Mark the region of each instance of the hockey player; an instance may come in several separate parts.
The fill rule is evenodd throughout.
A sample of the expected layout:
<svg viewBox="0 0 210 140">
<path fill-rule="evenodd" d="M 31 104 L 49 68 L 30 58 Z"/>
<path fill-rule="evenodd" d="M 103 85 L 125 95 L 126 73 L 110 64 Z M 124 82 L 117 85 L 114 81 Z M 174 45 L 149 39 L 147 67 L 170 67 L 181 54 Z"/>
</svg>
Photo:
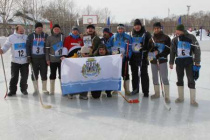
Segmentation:
<svg viewBox="0 0 210 140">
<path fill-rule="evenodd" d="M 23 95 L 27 95 L 28 93 L 27 91 L 28 85 L 27 83 L 29 71 L 29 65 L 27 61 L 26 49 L 26 45 L 27 35 L 24 34 L 24 29 L 21 25 L 17 25 L 19 26 L 16 26 L 15 33 L 9 36 L 6 41 L 2 48 L 0 48 L 0 54 L 4 54 L 5 53 L 11 48 L 11 60 L 12 58 L 11 67 L 11 78 L 9 88 L 10 92 L 9 90 L 8 96 L 11 96 L 16 95 L 17 88 L 17 84 L 19 79 L 19 71 L 21 76 L 20 83 L 20 89 Z"/>
<path fill-rule="evenodd" d="M 38 92 L 36 85 L 38 85 L 38 78 L 39 72 L 40 72 L 42 83 L 42 89 L 43 93 L 48 94 L 49 94 L 49 91 L 47 91 L 47 64 L 45 55 L 46 47 L 45 42 L 48 36 L 49 35 L 43 32 L 43 27 L 42 23 L 38 22 L 35 25 L 35 31 L 28 36 L 26 44 L 26 48 L 28 60 L 29 64 L 31 61 L 32 65 L 34 74 L 36 79 L 35 80 L 32 73 L 32 79 L 35 91 L 34 90 L 34 94 L 35 96 Z"/>
<path fill-rule="evenodd" d="M 79 34 L 79 30 L 78 27 L 74 26 L 72 27 L 72 31 L 69 36 L 67 36 L 64 40 L 64 45 L 62 55 L 65 56 L 60 59 L 64 59 L 66 57 L 71 57 L 76 54 L 81 50 L 81 46 L 83 46 L 83 41 Z"/>
<path fill-rule="evenodd" d="M 123 24 L 119 24 L 117 27 L 117 33 L 112 36 L 109 43 L 108 48 L 109 49 L 110 49 L 112 54 L 122 54 L 123 56 L 122 72 L 122 76 L 124 81 L 124 85 L 125 93 L 126 95 L 130 95 L 129 84 L 130 84 L 129 79 L 129 75 L 128 62 L 131 57 L 132 53 L 131 46 L 130 44 L 132 43 L 131 41 L 131 37 L 127 34 L 125 32 L 125 26 Z"/>
<path fill-rule="evenodd" d="M 52 35 L 47 38 L 46 43 L 46 60 L 49 67 L 50 65 L 50 94 L 54 94 L 55 86 L 55 82 L 57 69 L 58 69 L 59 79 L 61 79 L 61 62 L 60 57 L 62 56 L 62 52 L 63 46 L 64 36 L 61 32 L 60 26 L 57 24 L 55 24 L 52 29 Z"/>
<path fill-rule="evenodd" d="M 151 63 L 152 75 L 155 93 L 155 94 L 151 96 L 151 99 L 159 98 L 160 96 L 160 91 L 159 80 L 157 79 L 162 78 L 160 80 L 163 82 L 164 86 L 164 91 L 165 95 L 164 95 L 166 104 L 167 103 L 170 103 L 169 90 L 168 70 L 168 68 L 167 62 L 168 62 L 167 56 L 168 56 L 170 52 L 171 40 L 169 37 L 170 36 L 165 35 L 161 29 L 161 24 L 160 22 L 156 22 L 153 26 L 154 33 L 153 37 L 149 40 L 149 51 L 150 51 L 149 55 L 153 54 L 152 55 L 154 56 L 152 60 L 150 61 Z"/>
<path fill-rule="evenodd" d="M 109 53 L 107 49 L 105 44 L 100 44 L 97 50 L 95 51 L 94 56 L 104 56 L 109 55 Z M 101 94 L 102 91 L 91 91 L 91 93 L 92 97 L 96 99 L 100 98 Z M 107 95 L 107 97 L 112 97 L 111 91 L 110 90 L 106 90 L 108 91 L 105 91 Z"/>
<path fill-rule="evenodd" d="M 94 54 L 94 53 L 97 49 L 99 45 L 101 42 L 101 41 L 97 34 L 96 35 L 95 26 L 91 24 L 87 26 L 87 28 L 86 32 L 83 36 L 84 46 L 88 46 L 90 49 L 90 55 Z M 88 40 L 85 38 L 89 38 Z"/>
<path fill-rule="evenodd" d="M 198 104 L 195 97 L 196 96 L 195 81 L 193 75 L 193 65 L 197 66 L 198 68 L 200 65 L 200 57 L 201 53 L 200 48 L 198 42 L 195 37 L 195 36 L 188 33 L 187 32 L 183 24 L 181 24 L 176 27 L 176 33 L 177 37 L 175 37 L 172 41 L 172 47 L 170 53 L 170 68 L 173 69 L 174 62 L 175 60 L 176 65 L 177 79 L 178 79 L 177 83 L 178 89 L 178 98 L 174 101 L 177 103 L 183 102 L 184 100 L 184 80 L 183 82 L 184 75 L 184 71 L 185 69 L 186 73 L 188 81 L 188 86 L 190 90 L 190 101 L 191 105 L 196 106 L 198 106 Z M 176 57 L 176 61 L 175 59 Z"/>
<path fill-rule="evenodd" d="M 131 34 L 132 36 L 132 55 L 130 61 L 132 76 L 132 84 L 133 90 L 131 94 L 133 95 L 139 93 L 139 82 L 141 78 L 141 85 L 144 96 L 144 97 L 148 97 L 149 95 L 149 80 L 148 69 L 148 65 L 149 63 L 147 58 L 148 52 L 148 44 L 150 37 L 151 39 L 151 34 L 145 30 L 145 27 L 144 27 L 139 19 L 136 19 L 134 22 L 134 26 Z"/>
</svg>

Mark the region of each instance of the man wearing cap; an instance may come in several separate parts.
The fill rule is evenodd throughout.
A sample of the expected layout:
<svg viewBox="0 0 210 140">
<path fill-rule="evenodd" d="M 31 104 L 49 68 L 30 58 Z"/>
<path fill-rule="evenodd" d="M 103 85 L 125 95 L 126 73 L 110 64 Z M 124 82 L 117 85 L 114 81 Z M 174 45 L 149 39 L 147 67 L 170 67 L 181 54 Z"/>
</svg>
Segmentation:
<svg viewBox="0 0 210 140">
<path fill-rule="evenodd" d="M 83 41 L 79 34 L 79 30 L 78 27 L 74 26 L 72 28 L 72 32 L 64 39 L 64 43 L 62 55 L 65 56 L 60 59 L 64 59 L 66 57 L 71 57 L 78 53 L 79 50 L 81 50 L 81 46 L 83 46 Z"/>
<path fill-rule="evenodd" d="M 94 55 L 94 53 L 98 48 L 98 47 L 101 42 L 101 41 L 97 34 L 96 35 L 95 26 L 91 24 L 87 26 L 86 32 L 83 37 L 88 36 L 92 37 L 91 38 L 91 42 L 92 46 L 88 46 L 89 47 L 91 48 L 90 51 L 91 56 L 93 53 Z M 86 46 L 88 45 L 86 45 L 84 41 L 84 46 Z"/>
<path fill-rule="evenodd" d="M 126 95 L 130 95 L 129 84 L 129 75 L 128 62 L 131 57 L 132 53 L 131 45 L 129 44 L 133 43 L 131 41 L 131 37 L 127 34 L 125 32 L 125 26 L 123 24 L 119 24 L 117 27 L 117 33 L 112 36 L 109 43 L 108 48 L 109 49 L 110 49 L 112 54 L 122 54 L 123 56 L 122 72 L 122 76 L 124 81 L 124 85 L 125 93 Z"/>
<path fill-rule="evenodd" d="M 26 44 L 26 48 L 28 60 L 29 63 L 32 63 L 33 71 L 36 79 L 35 80 L 32 73 L 32 79 L 35 91 L 34 94 L 35 96 L 38 92 L 38 90 L 36 85 L 38 85 L 38 78 L 39 72 L 40 72 L 42 83 L 42 89 L 43 93 L 48 94 L 50 93 L 47 90 L 47 65 L 45 53 L 46 51 L 46 47 L 45 42 L 48 36 L 49 35 L 43 32 L 43 27 L 42 23 L 38 22 L 35 25 L 35 31 L 28 36 Z"/>
<path fill-rule="evenodd" d="M 57 69 L 58 69 L 59 79 L 61 79 L 61 62 L 60 57 L 62 56 L 62 52 L 63 46 L 64 36 L 61 32 L 60 26 L 57 24 L 55 24 L 52 29 L 52 35 L 47 38 L 46 43 L 46 60 L 49 67 L 50 65 L 50 94 L 54 94 L 55 86 L 55 82 Z"/>
<path fill-rule="evenodd" d="M 132 55 L 130 61 L 131 68 L 132 74 L 132 83 L 133 91 L 130 93 L 133 95 L 139 93 L 139 82 L 141 78 L 141 85 L 144 96 L 144 97 L 148 97 L 149 95 L 149 80 L 148 69 L 148 65 L 149 63 L 147 59 L 148 51 L 148 44 L 150 37 L 151 39 L 151 35 L 150 33 L 146 31 L 144 26 L 142 26 L 141 21 L 138 19 L 137 18 L 134 22 L 134 26 L 131 34 L 132 36 Z M 139 69 L 140 67 L 140 71 Z"/>
<path fill-rule="evenodd" d="M 150 40 L 149 41 L 149 55 L 155 56 L 153 58 L 149 57 L 151 58 L 150 61 L 151 65 L 153 82 L 154 86 L 155 94 L 151 96 L 151 99 L 155 99 L 160 97 L 160 93 L 159 78 L 161 78 L 160 80 L 163 82 L 164 86 L 164 91 L 165 95 L 164 95 L 166 104 L 167 103 L 170 103 L 169 90 L 168 70 L 168 68 L 167 62 L 168 62 L 167 56 L 168 56 L 170 52 L 171 40 L 169 37 L 170 36 L 165 35 L 161 29 L 161 23 L 159 22 L 157 22 L 153 24 L 153 28 L 154 34 Z M 158 76 L 159 75 L 161 76 Z"/>
<path fill-rule="evenodd" d="M 28 78 L 29 69 L 29 65 L 27 61 L 26 50 L 26 43 L 27 35 L 24 34 L 24 28 L 20 25 L 18 25 L 15 30 L 15 33 L 9 36 L 6 41 L 2 47 L 2 49 L 0 45 L 0 54 L 4 54 L 5 53 L 11 48 L 11 60 L 12 58 L 11 67 L 11 78 L 9 88 L 10 92 L 9 90 L 8 96 L 11 96 L 16 95 L 17 88 L 17 84 L 19 80 L 19 72 L 21 75 L 20 84 L 20 88 L 23 95 L 27 95 L 28 94 L 27 90 L 28 86 L 27 82 Z"/>
<path fill-rule="evenodd" d="M 110 31 L 110 29 L 108 28 L 104 28 L 103 31 L 103 38 L 101 40 L 102 44 L 103 44 L 107 45 L 110 39 L 113 35 Z"/>
<path fill-rule="evenodd" d="M 198 66 L 199 68 L 200 64 L 201 58 L 200 59 L 201 53 L 200 48 L 198 42 L 195 37 L 195 36 L 188 33 L 187 32 L 183 24 L 181 24 L 176 27 L 176 33 L 177 37 L 175 37 L 172 41 L 172 47 L 170 53 L 170 68 L 173 69 L 174 62 L 175 60 L 176 65 L 177 79 L 178 79 L 177 83 L 178 89 L 178 97 L 175 101 L 176 103 L 180 103 L 184 101 L 184 80 L 183 82 L 184 75 L 184 71 L 186 71 L 186 73 L 188 81 L 188 86 L 190 90 L 190 101 L 191 105 L 196 106 L 198 106 L 198 102 L 197 104 L 195 95 L 196 97 L 195 81 L 193 75 L 193 65 Z M 176 61 L 175 59 L 176 57 Z"/>
</svg>

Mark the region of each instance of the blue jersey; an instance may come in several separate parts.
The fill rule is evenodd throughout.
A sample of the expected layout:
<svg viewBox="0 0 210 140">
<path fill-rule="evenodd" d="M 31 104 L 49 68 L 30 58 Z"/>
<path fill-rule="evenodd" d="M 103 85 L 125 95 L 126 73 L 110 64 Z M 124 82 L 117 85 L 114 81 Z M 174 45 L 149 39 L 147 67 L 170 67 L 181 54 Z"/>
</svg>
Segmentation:
<svg viewBox="0 0 210 140">
<path fill-rule="evenodd" d="M 144 37 L 132 37 L 132 52 L 135 53 L 140 53 L 141 48 L 142 50 L 143 44 Z"/>
<path fill-rule="evenodd" d="M 191 46 L 189 42 L 182 41 L 178 41 L 177 52 L 177 57 L 180 58 L 192 57 L 190 53 L 191 51 Z"/>
<path fill-rule="evenodd" d="M 109 42 L 109 44 L 107 44 L 108 48 L 111 50 L 111 54 L 123 54 L 124 56 L 124 58 L 127 54 L 127 49 L 128 51 L 128 57 L 131 58 L 132 52 L 132 48 L 131 46 L 132 42 L 131 38 L 128 34 L 124 33 L 121 34 L 117 33 L 116 34 L 112 36 Z"/>
</svg>

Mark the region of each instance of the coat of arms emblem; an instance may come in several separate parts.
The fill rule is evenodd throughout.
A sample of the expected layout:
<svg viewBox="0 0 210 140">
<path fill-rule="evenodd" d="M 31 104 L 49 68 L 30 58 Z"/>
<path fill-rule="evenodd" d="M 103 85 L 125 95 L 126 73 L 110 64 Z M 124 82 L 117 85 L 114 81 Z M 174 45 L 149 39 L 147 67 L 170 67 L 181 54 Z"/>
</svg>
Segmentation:
<svg viewBox="0 0 210 140">
<path fill-rule="evenodd" d="M 100 73 L 101 69 L 99 64 L 98 64 L 94 58 L 90 58 L 85 62 L 87 63 L 83 65 L 82 70 L 82 75 L 86 78 L 95 76 L 96 78 Z"/>
</svg>

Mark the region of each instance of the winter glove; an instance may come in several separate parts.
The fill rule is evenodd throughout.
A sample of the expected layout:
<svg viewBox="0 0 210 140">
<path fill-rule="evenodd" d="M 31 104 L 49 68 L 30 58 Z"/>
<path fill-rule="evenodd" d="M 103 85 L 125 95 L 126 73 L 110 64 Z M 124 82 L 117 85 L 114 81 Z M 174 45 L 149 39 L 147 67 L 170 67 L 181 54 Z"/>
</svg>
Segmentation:
<svg viewBox="0 0 210 140">
<path fill-rule="evenodd" d="M 194 80 L 197 80 L 199 77 L 199 71 L 201 67 L 202 66 L 199 66 L 193 65 L 193 74 Z"/>
</svg>

